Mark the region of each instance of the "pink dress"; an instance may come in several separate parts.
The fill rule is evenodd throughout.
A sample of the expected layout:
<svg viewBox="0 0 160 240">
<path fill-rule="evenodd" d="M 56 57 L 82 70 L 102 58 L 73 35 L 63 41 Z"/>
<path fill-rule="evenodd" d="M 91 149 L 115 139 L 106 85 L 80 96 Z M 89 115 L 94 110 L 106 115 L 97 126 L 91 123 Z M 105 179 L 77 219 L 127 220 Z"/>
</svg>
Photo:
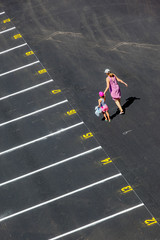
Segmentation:
<svg viewBox="0 0 160 240">
<path fill-rule="evenodd" d="M 109 88 L 111 96 L 113 100 L 120 99 L 121 97 L 121 93 L 120 88 L 118 84 L 115 75 L 114 77 L 110 77 L 108 76 L 110 80 Z"/>
<path fill-rule="evenodd" d="M 101 106 L 102 112 L 108 111 L 109 107 L 108 109 L 107 103 L 106 105 L 103 98 L 101 98 L 102 102 L 101 100 Z"/>
</svg>

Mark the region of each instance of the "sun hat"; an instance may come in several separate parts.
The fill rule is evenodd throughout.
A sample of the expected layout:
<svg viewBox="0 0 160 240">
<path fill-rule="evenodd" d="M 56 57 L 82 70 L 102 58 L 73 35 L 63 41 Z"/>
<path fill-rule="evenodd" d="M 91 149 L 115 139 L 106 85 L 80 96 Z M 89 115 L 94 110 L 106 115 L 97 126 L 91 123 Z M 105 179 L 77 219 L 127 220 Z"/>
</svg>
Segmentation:
<svg viewBox="0 0 160 240">
<path fill-rule="evenodd" d="M 110 71 L 110 69 L 105 69 L 104 73 L 109 73 Z"/>
<path fill-rule="evenodd" d="M 99 96 L 102 97 L 104 96 L 104 93 L 103 92 L 99 92 Z"/>
</svg>

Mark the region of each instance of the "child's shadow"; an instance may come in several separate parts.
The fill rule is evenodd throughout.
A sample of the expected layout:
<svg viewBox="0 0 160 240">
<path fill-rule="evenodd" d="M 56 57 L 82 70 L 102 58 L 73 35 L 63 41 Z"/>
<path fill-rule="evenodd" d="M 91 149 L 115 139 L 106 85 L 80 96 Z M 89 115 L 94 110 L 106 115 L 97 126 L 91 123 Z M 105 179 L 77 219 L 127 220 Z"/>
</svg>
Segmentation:
<svg viewBox="0 0 160 240">
<path fill-rule="evenodd" d="M 125 103 L 124 103 L 122 107 L 124 112 L 125 115 L 125 111 L 127 107 L 128 108 L 135 100 L 140 100 L 140 98 L 134 97 L 130 97 L 128 98 L 127 98 Z M 119 115 L 120 112 L 118 108 L 117 111 L 111 116 L 109 117 L 112 119 L 116 117 L 118 115 Z M 104 120 L 104 118 L 101 119 Z"/>
</svg>

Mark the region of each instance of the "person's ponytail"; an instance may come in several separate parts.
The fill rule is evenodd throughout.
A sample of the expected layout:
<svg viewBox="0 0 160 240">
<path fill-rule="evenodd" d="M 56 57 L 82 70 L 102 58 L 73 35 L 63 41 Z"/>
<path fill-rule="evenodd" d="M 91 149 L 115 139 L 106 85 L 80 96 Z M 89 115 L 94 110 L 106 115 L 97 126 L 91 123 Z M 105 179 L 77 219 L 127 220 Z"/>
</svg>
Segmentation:
<svg viewBox="0 0 160 240">
<path fill-rule="evenodd" d="M 114 74 L 113 73 L 109 73 L 109 77 L 114 77 Z"/>
</svg>

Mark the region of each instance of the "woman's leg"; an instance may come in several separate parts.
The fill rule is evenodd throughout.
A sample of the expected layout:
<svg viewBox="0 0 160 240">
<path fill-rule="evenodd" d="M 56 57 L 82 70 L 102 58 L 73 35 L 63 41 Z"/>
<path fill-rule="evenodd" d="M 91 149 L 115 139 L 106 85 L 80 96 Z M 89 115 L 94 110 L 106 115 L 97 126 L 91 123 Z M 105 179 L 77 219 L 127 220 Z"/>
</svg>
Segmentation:
<svg viewBox="0 0 160 240">
<path fill-rule="evenodd" d="M 120 99 L 116 99 L 115 102 L 118 107 L 120 111 L 120 113 L 123 113 L 123 110 L 120 103 Z"/>
</svg>

